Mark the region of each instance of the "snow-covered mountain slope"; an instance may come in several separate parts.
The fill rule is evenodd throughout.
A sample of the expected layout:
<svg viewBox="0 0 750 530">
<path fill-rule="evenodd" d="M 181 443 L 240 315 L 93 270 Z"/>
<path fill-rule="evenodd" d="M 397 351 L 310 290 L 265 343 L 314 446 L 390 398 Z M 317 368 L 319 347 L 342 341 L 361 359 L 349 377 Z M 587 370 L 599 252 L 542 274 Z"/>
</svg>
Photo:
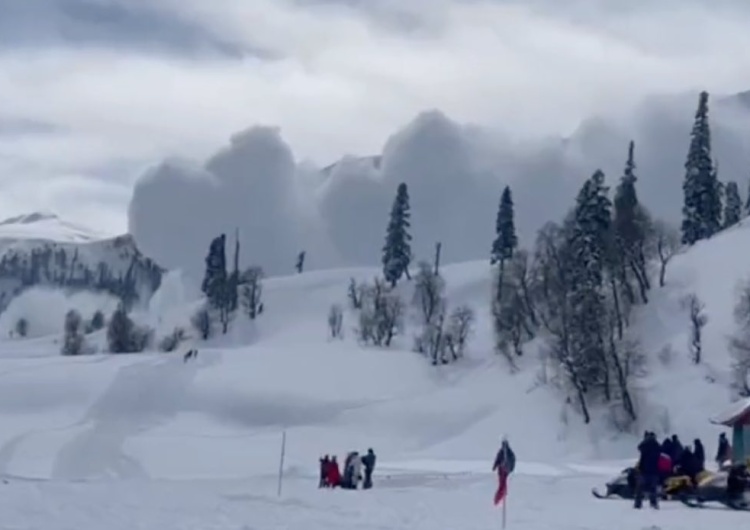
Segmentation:
<svg viewBox="0 0 750 530">
<path fill-rule="evenodd" d="M 0 222 L 0 245 L 6 245 L 11 242 L 21 240 L 30 240 L 53 241 L 63 243 L 82 243 L 106 239 L 108 236 L 88 228 L 71 223 L 61 219 L 56 214 L 49 212 L 35 212 L 9 218 Z"/>
<path fill-rule="evenodd" d="M 175 354 L 101 355 L 67 358 L 59 356 L 59 336 L 0 341 L 0 475 L 11 477 L 9 511 L 19 518 L 26 488 L 21 479 L 44 481 L 36 486 L 56 499 L 101 496 L 105 509 L 116 510 L 115 497 L 147 508 L 123 520 L 178 529 L 185 519 L 172 505 L 196 502 L 191 518 L 207 523 L 211 518 L 197 508 L 212 498 L 228 517 L 217 528 L 243 528 L 249 513 L 233 507 L 229 499 L 242 499 L 255 507 L 254 521 L 283 521 L 287 528 L 334 528 L 357 521 L 358 527 L 439 528 L 447 520 L 493 521 L 490 501 L 495 483 L 488 468 L 500 437 L 507 434 L 520 457 L 510 516 L 532 528 L 596 528 L 616 516 L 621 529 L 643 528 L 646 515 L 629 517 L 623 504 L 592 505 L 586 488 L 605 480 L 633 457 L 636 436 L 620 434 L 603 421 L 587 427 L 553 388 L 538 384 L 539 362 L 531 347 L 514 376 L 493 352 L 488 307 L 490 268 L 485 261 L 443 267 L 450 305 L 469 304 L 479 312 L 467 359 L 460 363 L 436 368 L 409 349 L 413 338 L 409 331 L 390 350 L 360 347 L 353 338 L 354 314 L 346 313 L 344 340 L 329 340 L 325 321 L 331 303 L 345 304 L 348 279 L 367 280 L 379 273 L 373 269 L 330 270 L 267 280 L 264 285 L 265 312 L 254 324 L 238 320 L 231 335 L 197 345 L 200 353 L 195 361 L 182 361 L 187 344 Z M 747 222 L 675 257 L 668 270 L 666 287 L 653 290 L 651 303 L 639 313 L 634 326 L 649 357 L 648 376 L 639 383 L 638 402 L 642 427 L 663 434 L 677 432 L 686 443 L 699 436 L 712 452 L 719 429 L 707 421 L 729 403 L 726 337 L 732 330 L 731 316 L 735 284 L 750 272 L 750 252 L 742 252 L 750 235 Z M 377 488 L 371 496 L 348 500 L 313 492 L 319 455 L 371 447 L 378 452 Z M 177 325 L 186 325 L 197 304 L 182 295 L 177 276 L 170 275 L 152 301 L 150 319 L 163 335 Z M 703 299 L 709 320 L 704 330 L 705 363 L 692 365 L 687 350 L 689 322 L 680 300 L 691 292 Z M 731 515 L 685 515 L 673 506 L 658 517 L 684 529 L 719 521 L 730 525 Z M 286 433 L 284 471 L 293 495 L 274 500 L 282 431 Z M 179 499 L 161 491 L 156 479 L 185 480 Z M 86 506 L 75 504 L 76 522 L 91 519 Z M 540 488 L 554 498 L 549 505 L 533 501 Z M 326 510 L 345 510 L 344 504 L 352 509 L 332 519 Z M 129 479 L 123 483 L 103 485 L 102 479 Z M 672 357 L 659 355 L 666 345 L 672 348 Z M 449 497 L 455 501 L 451 508 L 439 508 Z M 40 296 L 37 311 L 44 313 L 46 304 Z M 104 342 L 102 332 L 87 339 Z M 415 516 L 414 503 L 426 507 Z"/>
<path fill-rule="evenodd" d="M 450 305 L 469 304 L 479 312 L 468 358 L 457 365 L 434 367 L 410 350 L 414 332 L 408 331 L 392 349 L 363 348 L 353 338 L 354 314 L 346 314 L 346 339 L 334 342 L 327 337 L 326 318 L 331 304 L 344 303 L 349 278 L 370 279 L 379 272 L 371 269 L 332 270 L 266 280 L 264 290 L 266 310 L 257 322 L 238 321 L 232 333 L 207 344 L 195 343 L 201 352 L 196 362 L 184 363 L 181 354 L 151 354 L 70 359 L 58 357 L 57 337 L 5 342 L 1 347 L 3 410 L 3 422 L 0 472 L 16 475 L 66 479 L 108 476 L 227 477 L 273 473 L 279 433 L 285 428 L 289 435 L 288 464 L 295 469 L 313 471 L 318 453 L 374 445 L 388 461 L 429 459 L 476 460 L 481 468 L 503 433 L 518 441 L 523 458 L 558 461 L 629 457 L 635 439 L 618 433 L 601 421 L 587 428 L 553 388 L 539 384 L 539 363 L 532 348 L 522 361 L 520 374 L 510 375 L 503 360 L 493 353 L 487 300 L 490 287 L 490 267 L 483 261 L 444 267 Z M 684 438 L 705 437 L 710 448 L 718 431 L 707 420 L 729 402 L 726 337 L 732 330 L 731 314 L 735 284 L 750 268 L 750 253 L 738 252 L 750 234 L 748 225 L 734 228 L 675 257 L 668 270 L 667 286 L 652 292 L 652 302 L 637 315 L 636 329 L 649 359 L 649 376 L 639 382 L 638 399 L 643 428 L 678 433 Z M 704 301 L 709 319 L 704 331 L 705 363 L 696 366 L 690 363 L 687 348 L 689 321 L 680 299 L 694 291 Z M 148 316 L 164 335 L 176 325 L 186 326 L 195 306 L 180 297 L 170 282 L 164 283 L 170 294 L 158 293 L 152 306 L 159 313 Z M 667 362 L 659 353 L 669 344 L 674 352 Z M 169 449 L 178 442 L 191 450 L 177 453 Z M 237 459 L 250 460 L 238 468 Z M 40 389 L 32 394 L 22 389 Z"/>
<path fill-rule="evenodd" d="M 95 231 L 69 223 L 50 213 L 32 213 L 11 218 L 0 222 L 0 311 L 4 310 L 13 298 L 27 289 L 40 286 L 61 287 L 75 291 L 105 292 L 127 301 L 146 300 L 159 286 L 163 270 L 151 260 L 140 253 L 130 235 L 108 237 Z"/>
</svg>

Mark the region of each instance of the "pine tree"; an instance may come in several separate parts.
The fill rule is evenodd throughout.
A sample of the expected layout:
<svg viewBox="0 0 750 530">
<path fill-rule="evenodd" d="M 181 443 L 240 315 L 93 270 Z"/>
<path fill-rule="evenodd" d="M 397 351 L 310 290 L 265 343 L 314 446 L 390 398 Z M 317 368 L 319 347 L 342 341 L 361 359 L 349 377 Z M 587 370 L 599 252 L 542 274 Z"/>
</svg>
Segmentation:
<svg viewBox="0 0 750 530">
<path fill-rule="evenodd" d="M 628 156 L 624 172 L 616 189 L 613 203 L 614 209 L 613 227 L 614 231 L 614 245 L 612 249 L 611 264 L 620 283 L 631 304 L 635 302 L 633 290 L 628 279 L 630 270 L 638 283 L 643 301 L 647 300 L 646 291 L 650 288 L 645 253 L 646 236 L 650 222 L 649 215 L 639 202 L 636 190 L 637 177 L 635 173 L 636 166 L 634 158 L 634 142 L 630 141 Z"/>
<path fill-rule="evenodd" d="M 634 149 L 634 142 L 630 141 L 628 157 L 623 175 L 615 191 L 614 204 L 614 227 L 616 236 L 627 253 L 632 247 L 643 238 L 643 229 L 638 220 L 639 203 L 635 185 L 637 178 L 635 174 Z"/>
<path fill-rule="evenodd" d="M 412 259 L 410 242 L 412 238 L 408 231 L 410 227 L 410 211 L 408 189 L 406 183 L 401 183 L 398 187 L 396 197 L 393 204 L 387 229 L 386 241 L 383 250 L 382 262 L 385 279 L 394 287 L 403 275 L 409 278 L 408 268 Z"/>
<path fill-rule="evenodd" d="M 685 179 L 683 185 L 684 196 L 682 230 L 682 241 L 686 244 L 691 244 L 714 235 L 721 227 L 721 190 L 711 155 L 711 137 L 708 116 L 708 93 L 704 91 L 700 95 L 694 123 L 691 134 L 691 141 L 685 165 Z"/>
<path fill-rule="evenodd" d="M 228 298 L 226 302 L 229 311 L 236 311 L 238 307 L 238 289 L 240 280 L 239 261 L 240 248 L 239 235 L 239 229 L 236 229 L 235 234 L 235 247 L 232 273 L 229 275 L 226 294 Z"/>
<path fill-rule="evenodd" d="M 226 258 L 225 246 L 226 242 L 226 238 L 225 234 L 221 234 L 211 242 L 208 255 L 205 260 L 206 266 L 206 270 L 201 289 L 206 296 L 209 302 L 212 307 L 220 307 L 223 302 L 222 300 L 225 294 L 225 285 L 227 281 Z"/>
<path fill-rule="evenodd" d="M 227 273 L 226 264 L 226 235 L 222 234 L 211 242 L 208 255 L 206 259 L 206 271 L 202 285 L 202 290 L 208 301 L 209 307 L 221 323 L 223 333 L 227 333 L 230 322 L 238 305 L 237 291 L 239 280 L 239 273 L 235 270 L 231 275 Z M 239 241 L 237 241 L 235 252 L 235 267 L 238 267 Z"/>
<path fill-rule="evenodd" d="M 746 197 L 746 201 L 744 207 L 744 214 L 746 215 L 750 215 L 750 184 L 749 182 L 748 188 L 748 192 Z"/>
<path fill-rule="evenodd" d="M 724 229 L 733 226 L 738 223 L 742 216 L 742 204 L 737 183 L 733 181 L 728 181 L 725 190 L 726 198 L 724 212 Z"/>
<path fill-rule="evenodd" d="M 597 170 L 590 179 L 585 182 L 578 195 L 574 212 L 573 222 L 570 241 L 574 259 L 580 267 L 579 272 L 583 281 L 579 286 L 584 287 L 597 288 L 601 287 L 610 245 L 610 232 L 612 224 L 611 215 L 612 204 L 608 197 L 608 189 L 604 182 L 605 176 L 601 170 Z"/>
<path fill-rule="evenodd" d="M 502 193 L 496 220 L 496 228 L 495 226 L 496 237 L 492 245 L 491 256 L 490 263 L 493 265 L 499 263 L 502 269 L 506 260 L 512 258 L 514 252 L 518 245 L 518 241 L 515 229 L 514 218 L 514 204 L 510 187 L 506 186 Z"/>
<path fill-rule="evenodd" d="M 585 384 L 601 383 L 606 393 L 609 389 L 609 376 L 604 342 L 607 311 L 603 289 L 611 239 L 611 202 L 608 197 L 608 188 L 604 185 L 604 173 L 598 170 L 594 174 L 583 186 L 578 195 L 571 225 L 568 245 L 571 253 L 571 268 L 570 272 L 571 288 L 570 342 L 576 365 Z"/>
</svg>

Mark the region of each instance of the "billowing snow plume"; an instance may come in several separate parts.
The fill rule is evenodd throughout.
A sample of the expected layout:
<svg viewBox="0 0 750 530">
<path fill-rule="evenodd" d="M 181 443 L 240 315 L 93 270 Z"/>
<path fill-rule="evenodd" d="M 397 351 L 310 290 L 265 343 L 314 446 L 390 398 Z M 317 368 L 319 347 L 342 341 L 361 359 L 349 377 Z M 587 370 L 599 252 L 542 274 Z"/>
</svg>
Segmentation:
<svg viewBox="0 0 750 530">
<path fill-rule="evenodd" d="M 0 333 L 6 337 L 15 329 L 18 320 L 22 318 L 26 319 L 28 323 L 27 336 L 32 338 L 53 335 L 58 335 L 62 333 L 65 316 L 69 310 L 74 309 L 80 313 L 84 320 L 90 319 L 98 309 L 108 316 L 118 306 L 118 300 L 110 295 L 89 293 L 82 292 L 69 295 L 62 290 L 49 288 L 33 288 L 24 292 L 14 299 L 0 316 Z"/>
<path fill-rule="evenodd" d="M 473 133 L 436 111 L 423 113 L 386 142 L 381 156 L 368 159 L 348 158 L 330 168 L 323 179 L 311 175 L 307 166 L 297 166 L 291 151 L 275 128 L 255 127 L 233 137 L 229 146 L 200 166 L 168 160 L 142 177 L 135 187 L 129 210 L 129 226 L 142 251 L 167 268 L 179 268 L 195 279 L 200 277 L 210 239 L 225 231 L 231 244 L 235 227 L 240 231 L 242 265 L 258 263 L 270 274 L 291 273 L 297 252 L 307 250 L 309 269 L 338 264 L 378 264 L 391 202 L 399 182 L 406 182 L 410 188 L 415 257 L 431 259 L 436 241 L 442 241 L 445 261 L 485 257 L 490 247 L 496 207 L 504 180 L 490 172 Z"/>
<path fill-rule="evenodd" d="M 136 185 L 129 208 L 129 228 L 143 252 L 167 268 L 179 268 L 194 279 L 201 275 L 210 240 L 223 231 L 228 237 L 228 260 L 232 256 L 235 228 L 239 231 L 241 247 L 241 265 L 259 264 L 272 273 L 292 271 L 296 255 L 305 246 L 303 238 L 309 226 L 305 207 L 296 193 L 297 167 L 290 149 L 275 128 L 254 127 L 232 137 L 230 145 L 216 154 L 200 167 L 173 161 L 165 162 L 141 178 Z"/>
<path fill-rule="evenodd" d="M 635 139 L 639 195 L 654 214 L 675 223 L 679 219 L 682 197 L 681 182 L 695 99 L 690 95 L 673 101 L 647 100 L 629 120 L 593 119 L 585 121 L 569 139 L 553 138 L 519 143 L 487 129 L 458 124 L 438 111 L 425 112 L 387 139 L 381 153 L 367 157 L 348 157 L 318 172 L 307 163 L 299 164 L 276 128 L 254 127 L 233 137 L 229 146 L 200 166 L 167 161 L 143 177 L 137 184 L 130 206 L 130 229 L 142 250 L 165 267 L 182 269 L 191 278 L 201 277 L 209 241 L 223 231 L 229 236 L 228 259 L 235 228 L 240 230 L 242 265 L 261 264 L 270 275 L 291 274 L 298 251 L 307 250 L 307 270 L 338 265 L 378 265 L 392 201 L 399 182 L 408 183 L 412 209 L 413 252 L 416 259 L 432 259 L 435 242 L 442 242 L 444 263 L 488 258 L 499 197 L 505 185 L 511 184 L 516 205 L 516 226 L 523 244 L 531 245 L 535 232 L 547 221 L 560 219 L 571 206 L 580 184 L 597 169 L 603 169 L 612 188 L 617 184 L 624 166 L 629 140 Z M 712 110 L 712 128 L 722 180 L 744 182 L 747 163 L 744 146 L 750 139 L 750 129 L 736 116 L 750 116 L 746 111 L 719 100 Z"/>
</svg>

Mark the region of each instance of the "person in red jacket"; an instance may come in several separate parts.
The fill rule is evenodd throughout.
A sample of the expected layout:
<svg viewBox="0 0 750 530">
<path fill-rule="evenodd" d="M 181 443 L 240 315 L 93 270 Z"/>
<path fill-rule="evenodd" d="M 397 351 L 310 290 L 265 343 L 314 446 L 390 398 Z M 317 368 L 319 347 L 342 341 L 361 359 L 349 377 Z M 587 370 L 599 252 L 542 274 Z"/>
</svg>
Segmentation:
<svg viewBox="0 0 750 530">
<path fill-rule="evenodd" d="M 341 480 L 341 476 L 338 463 L 335 454 L 331 459 L 328 465 L 328 469 L 327 480 L 329 487 L 334 488 L 340 486 Z"/>
</svg>

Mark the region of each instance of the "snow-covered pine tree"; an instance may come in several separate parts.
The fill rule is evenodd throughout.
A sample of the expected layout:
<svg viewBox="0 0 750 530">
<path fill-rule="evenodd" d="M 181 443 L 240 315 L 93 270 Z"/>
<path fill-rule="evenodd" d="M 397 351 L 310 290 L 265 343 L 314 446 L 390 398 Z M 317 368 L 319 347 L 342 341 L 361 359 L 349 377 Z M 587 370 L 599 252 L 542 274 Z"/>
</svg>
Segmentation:
<svg viewBox="0 0 750 530">
<path fill-rule="evenodd" d="M 206 296 L 209 307 L 216 316 L 217 320 L 222 323 L 222 332 L 227 333 L 229 325 L 238 303 L 237 292 L 239 278 L 236 270 L 231 275 L 227 273 L 226 262 L 226 235 L 222 234 L 211 241 L 208 255 L 205 260 L 206 270 L 202 286 L 202 291 Z M 239 242 L 238 239 L 235 251 L 235 265 L 238 265 Z"/>
<path fill-rule="evenodd" d="M 227 281 L 226 258 L 225 246 L 226 242 L 226 235 L 222 234 L 211 241 L 207 257 L 205 258 L 206 270 L 201 289 L 206 296 L 211 306 L 216 308 L 222 305 L 225 292 L 224 285 Z"/>
<path fill-rule="evenodd" d="M 510 187 L 506 186 L 502 193 L 497 215 L 495 230 L 496 236 L 492 245 L 490 261 L 491 265 L 499 264 L 501 278 L 506 261 L 512 258 L 514 252 L 518 245 L 518 240 L 515 229 L 514 210 L 514 204 Z M 502 289 L 497 292 L 501 293 Z"/>
<path fill-rule="evenodd" d="M 228 283 L 226 287 L 227 291 L 226 294 L 227 298 L 226 302 L 228 311 L 231 312 L 236 311 L 238 307 L 238 288 L 240 280 L 239 261 L 240 248 L 239 235 L 239 229 L 236 229 L 235 234 L 235 247 L 232 272 L 228 277 Z"/>
<path fill-rule="evenodd" d="M 585 387 L 601 387 L 608 401 L 610 386 L 606 346 L 604 342 L 607 310 L 606 300 L 603 290 L 609 250 L 611 230 L 611 202 L 608 197 L 608 189 L 605 185 L 603 172 L 598 170 L 585 182 L 578 195 L 568 241 L 572 259 L 570 275 L 572 281 L 571 304 L 571 350 Z"/>
<path fill-rule="evenodd" d="M 629 277 L 634 277 L 639 287 L 642 301 L 647 303 L 647 291 L 650 287 L 648 276 L 645 247 L 650 223 L 650 217 L 648 213 L 639 202 L 636 190 L 637 177 L 635 173 L 636 167 L 634 156 L 634 141 L 629 143 L 628 156 L 624 172 L 616 189 L 613 202 L 614 212 L 613 222 L 614 234 L 614 241 L 612 263 L 615 274 L 631 305 L 635 303 L 635 296 Z"/>
<path fill-rule="evenodd" d="M 724 222 L 724 228 L 728 228 L 738 223 L 742 216 L 742 203 L 737 183 L 733 181 L 726 182 L 725 193 L 726 198 L 725 202 L 723 224 Z"/>
<path fill-rule="evenodd" d="M 64 325 L 64 333 L 63 342 L 61 350 L 61 354 L 70 356 L 75 355 L 80 355 L 84 352 L 85 346 L 85 341 L 82 317 L 78 311 L 71 309 L 66 313 Z"/>
<path fill-rule="evenodd" d="M 406 183 L 402 183 L 398 185 L 396 197 L 393 204 L 388 225 L 382 260 L 384 276 L 393 288 L 404 274 L 409 279 L 409 267 L 412 257 L 410 242 L 412 238 L 408 230 L 410 226 L 410 210 L 408 190 Z"/>
<path fill-rule="evenodd" d="M 708 116 L 708 93 L 704 91 L 699 95 L 699 102 L 691 134 L 691 141 L 685 165 L 685 179 L 683 185 L 684 196 L 682 230 L 682 243 L 691 245 L 698 241 L 710 237 L 721 229 L 721 191 L 718 181 L 718 176 L 715 171 L 711 153 L 711 137 Z"/>
</svg>

